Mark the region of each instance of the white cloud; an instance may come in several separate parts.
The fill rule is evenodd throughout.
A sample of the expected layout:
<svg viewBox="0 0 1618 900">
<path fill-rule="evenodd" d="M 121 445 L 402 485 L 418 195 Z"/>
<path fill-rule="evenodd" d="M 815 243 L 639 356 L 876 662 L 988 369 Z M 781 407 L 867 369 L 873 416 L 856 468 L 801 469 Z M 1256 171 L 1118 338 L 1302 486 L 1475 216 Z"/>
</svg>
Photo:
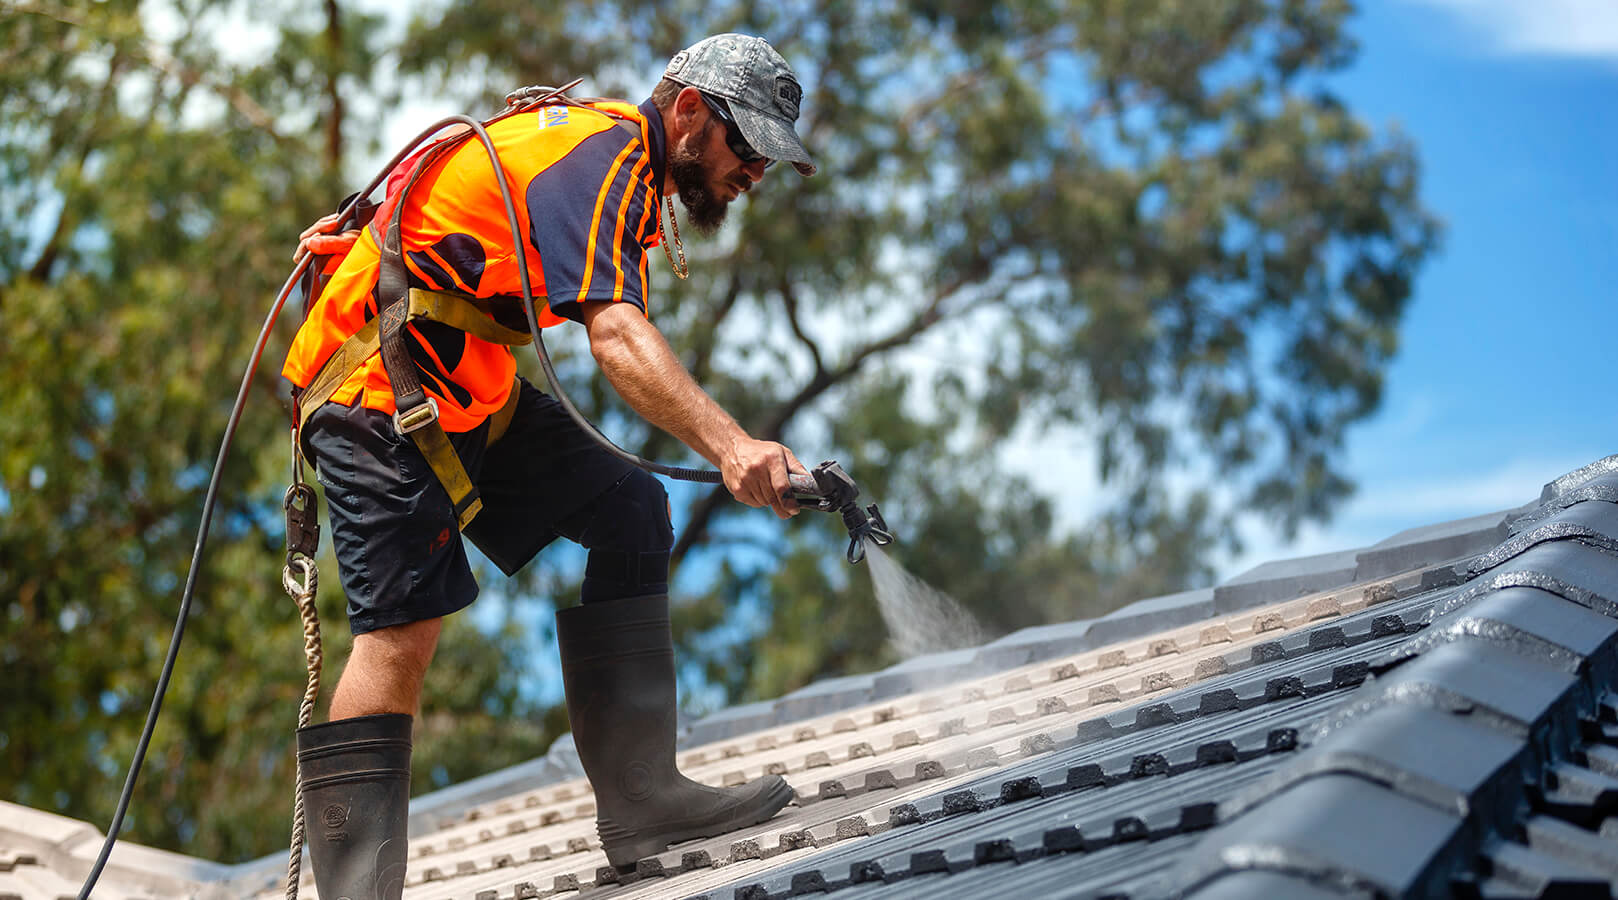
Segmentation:
<svg viewBox="0 0 1618 900">
<path fill-rule="evenodd" d="M 1618 59 L 1618 4 L 1611 0 L 1410 0 L 1424 5 L 1443 9 L 1484 35 L 1499 50 L 1509 53 Z"/>
</svg>

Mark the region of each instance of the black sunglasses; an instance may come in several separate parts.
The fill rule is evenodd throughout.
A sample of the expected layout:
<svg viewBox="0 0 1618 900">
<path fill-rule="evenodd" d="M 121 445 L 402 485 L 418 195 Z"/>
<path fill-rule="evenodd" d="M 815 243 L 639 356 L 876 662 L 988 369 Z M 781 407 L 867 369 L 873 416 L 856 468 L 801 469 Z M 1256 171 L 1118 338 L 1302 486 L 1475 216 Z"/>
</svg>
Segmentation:
<svg viewBox="0 0 1618 900">
<path fill-rule="evenodd" d="M 745 164 L 751 164 L 763 160 L 767 169 L 774 165 L 775 160 L 760 153 L 747 141 L 729 110 L 724 100 L 710 97 L 706 93 L 699 91 L 700 96 L 726 129 L 726 139 L 729 149 Z"/>
</svg>

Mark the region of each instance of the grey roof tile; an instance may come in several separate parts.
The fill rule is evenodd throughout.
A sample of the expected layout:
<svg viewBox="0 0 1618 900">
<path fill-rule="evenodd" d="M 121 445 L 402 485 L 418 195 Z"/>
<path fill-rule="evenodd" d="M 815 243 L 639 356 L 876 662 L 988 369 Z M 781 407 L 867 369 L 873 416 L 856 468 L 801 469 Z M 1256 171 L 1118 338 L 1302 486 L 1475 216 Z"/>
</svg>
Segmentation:
<svg viewBox="0 0 1618 900">
<path fill-rule="evenodd" d="M 1292 599 L 1312 593 L 1340 587 L 1354 582 L 1359 550 L 1348 550 L 1263 564 L 1233 578 L 1215 588 L 1214 610 L 1219 613 L 1227 613 Z"/>
<path fill-rule="evenodd" d="M 991 671 L 976 659 L 978 649 L 974 647 L 937 653 L 910 659 L 877 673 L 874 678 L 871 694 L 871 700 L 885 700 L 905 694 L 952 683 Z"/>
<path fill-rule="evenodd" d="M 990 670 L 1013 667 L 1065 655 L 1071 655 L 1097 645 L 1087 637 L 1093 620 L 1076 621 L 1028 627 L 1017 631 L 984 645 L 978 652 L 977 661 Z"/>
<path fill-rule="evenodd" d="M 1097 619 L 1091 624 L 1089 636 L 1095 646 L 1115 641 L 1139 637 L 1207 620 L 1214 614 L 1214 588 L 1203 588 L 1149 599 L 1130 604 Z"/>
<path fill-rule="evenodd" d="M 691 724 L 681 736 L 680 747 L 688 747 L 726 739 L 775 724 L 776 718 L 775 707 L 776 701 L 771 700 L 731 706 L 704 717 Z"/>
<path fill-rule="evenodd" d="M 821 680 L 786 695 L 774 703 L 776 722 L 785 722 L 818 716 L 859 705 L 871 700 L 875 678 L 871 673 Z"/>
<path fill-rule="evenodd" d="M 1363 581 L 1479 554 L 1491 549 L 1510 536 L 1506 524 L 1507 512 L 1496 512 L 1400 532 L 1358 553 L 1354 581 Z"/>
</svg>

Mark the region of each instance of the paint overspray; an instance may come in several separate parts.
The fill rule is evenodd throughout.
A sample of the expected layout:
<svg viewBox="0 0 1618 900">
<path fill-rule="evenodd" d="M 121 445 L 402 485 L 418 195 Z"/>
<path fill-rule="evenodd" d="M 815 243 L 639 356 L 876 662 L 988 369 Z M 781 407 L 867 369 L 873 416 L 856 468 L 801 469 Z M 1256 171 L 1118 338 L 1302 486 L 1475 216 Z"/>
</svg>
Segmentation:
<svg viewBox="0 0 1618 900">
<path fill-rule="evenodd" d="M 893 647 L 902 659 L 938 652 L 980 645 L 986 641 L 986 632 L 982 625 L 953 598 L 910 573 L 888 556 L 884 550 L 873 542 L 866 545 L 867 562 L 873 581 L 876 599 Z"/>
</svg>

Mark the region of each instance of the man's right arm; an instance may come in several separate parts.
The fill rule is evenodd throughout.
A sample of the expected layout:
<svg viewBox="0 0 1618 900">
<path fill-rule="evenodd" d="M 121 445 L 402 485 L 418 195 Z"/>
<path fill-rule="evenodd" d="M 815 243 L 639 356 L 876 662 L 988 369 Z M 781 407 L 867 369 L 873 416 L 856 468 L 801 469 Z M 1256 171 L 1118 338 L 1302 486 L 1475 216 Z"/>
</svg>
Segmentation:
<svg viewBox="0 0 1618 900">
<path fill-rule="evenodd" d="M 738 500 L 752 507 L 769 506 L 783 519 L 799 512 L 797 502 L 784 498 L 789 488 L 788 473 L 806 474 L 807 470 L 787 447 L 776 442 L 754 440 L 693 379 L 674 354 L 659 330 L 650 323 L 638 308 L 626 303 L 588 302 L 581 306 L 582 319 L 589 334 L 592 352 L 605 375 L 628 404 L 649 421 L 676 437 L 721 470 L 725 485 Z"/>
</svg>

